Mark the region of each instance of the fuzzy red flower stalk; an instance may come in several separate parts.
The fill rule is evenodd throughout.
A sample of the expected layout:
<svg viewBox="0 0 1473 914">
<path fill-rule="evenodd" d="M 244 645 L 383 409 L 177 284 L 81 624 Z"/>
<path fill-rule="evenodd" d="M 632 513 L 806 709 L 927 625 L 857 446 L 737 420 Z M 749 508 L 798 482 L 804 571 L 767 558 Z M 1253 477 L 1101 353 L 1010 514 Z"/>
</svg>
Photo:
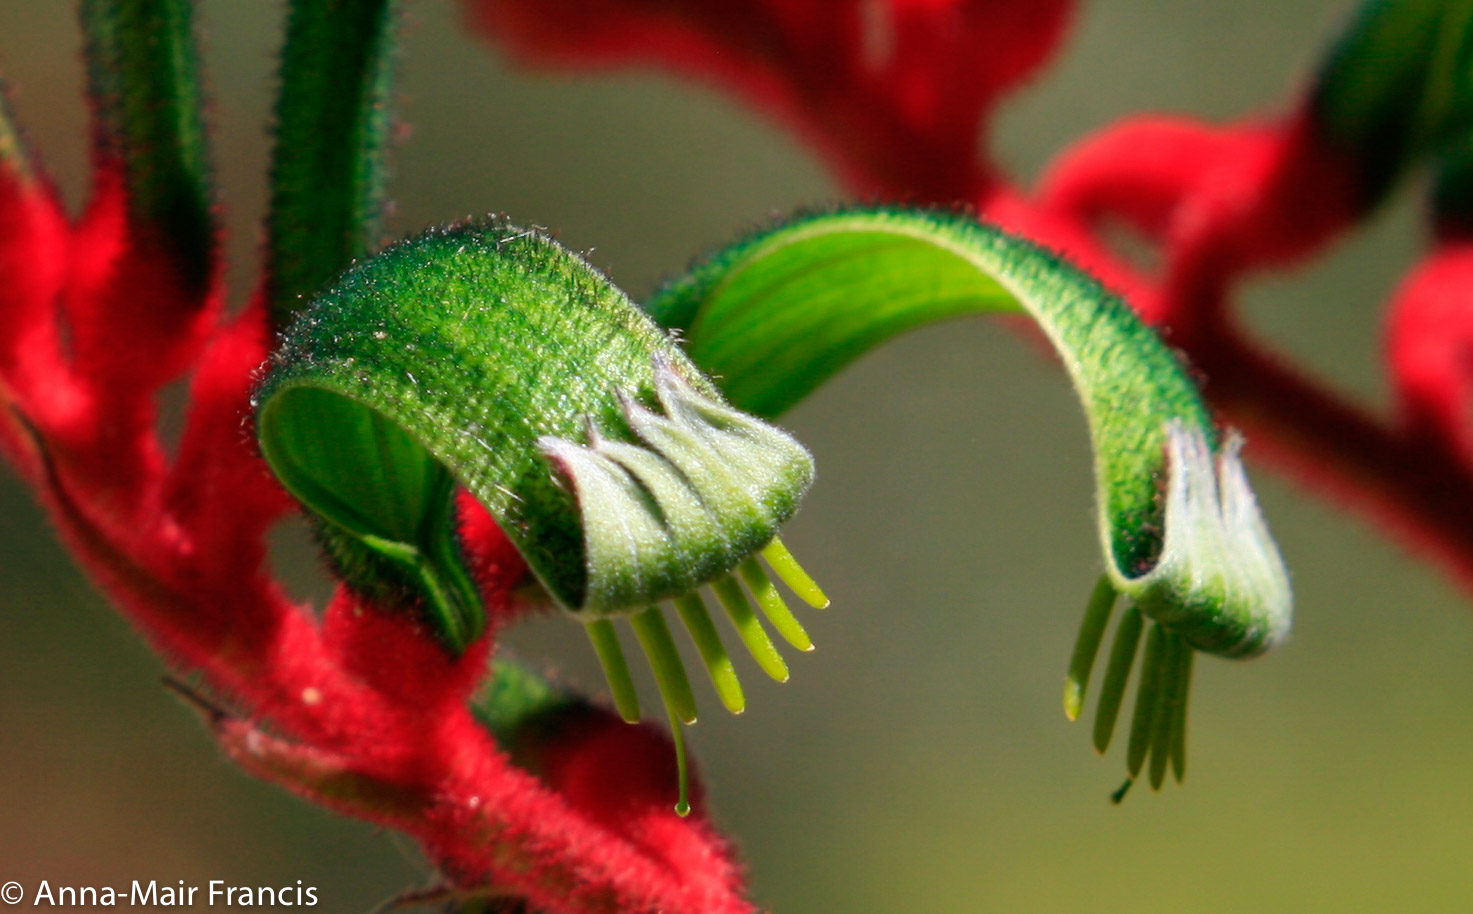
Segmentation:
<svg viewBox="0 0 1473 914">
<path fill-rule="evenodd" d="M 278 213 L 327 217 L 360 230 L 347 240 L 328 231 L 326 258 L 302 267 L 272 257 L 270 285 L 233 318 L 226 313 L 189 2 L 89 0 L 83 4 L 93 115 L 93 191 L 84 216 L 73 225 L 6 107 L 0 121 L 0 448 L 38 494 L 79 563 L 175 669 L 199 683 L 180 688 L 195 700 L 225 751 L 247 770 L 332 809 L 405 832 L 418 840 L 454 891 L 516 897 L 548 912 L 750 911 L 728 848 L 700 814 L 682 820 L 669 808 L 676 784 L 667 740 L 648 728 L 627 728 L 603 708 L 559 702 L 473 710 L 471 698 L 487 677 L 491 636 L 451 657 L 414 613 L 389 612 L 352 588 L 341 589 L 321 620 L 288 598 L 266 572 L 264 536 L 291 504 L 259 456 L 251 431 L 250 399 L 285 305 L 378 241 L 359 213 L 382 206 L 381 160 L 389 124 L 384 107 L 395 7 L 375 2 L 293 4 L 277 165 Z M 474 503 L 463 508 L 468 564 L 493 631 L 527 567 Z M 177 455 L 169 457 L 155 430 L 159 390 L 187 375 L 191 399 Z M 344 169 L 325 152 L 338 137 L 309 141 L 291 132 L 314 108 L 336 107 L 336 122 L 355 137 Z M 274 242 L 303 242 L 312 229 L 290 219 L 273 227 Z M 525 745 L 520 768 L 492 734 Z M 521 733 L 535 710 L 543 740 Z M 364 91 L 344 101 L 340 88 L 358 84 Z"/>
<path fill-rule="evenodd" d="M 979 129 L 1007 89 L 1017 85 L 1048 56 L 1067 22 L 1070 4 L 1064 0 L 1004 3 L 914 0 L 868 3 L 857 0 L 748 0 L 726 3 L 697 0 L 560 0 L 548 3 L 488 0 L 465 4 L 471 22 L 528 63 L 581 69 L 633 64 L 652 65 L 705 79 L 787 124 L 812 143 L 856 191 L 944 204 L 993 192 L 999 178 L 979 155 Z"/>
</svg>

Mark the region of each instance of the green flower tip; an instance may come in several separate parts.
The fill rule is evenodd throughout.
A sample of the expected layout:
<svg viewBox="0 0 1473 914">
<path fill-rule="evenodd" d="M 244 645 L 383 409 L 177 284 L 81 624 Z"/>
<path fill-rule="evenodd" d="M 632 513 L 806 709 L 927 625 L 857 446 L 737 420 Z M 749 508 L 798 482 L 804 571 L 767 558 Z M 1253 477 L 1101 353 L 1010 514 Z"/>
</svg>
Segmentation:
<svg viewBox="0 0 1473 914">
<path fill-rule="evenodd" d="M 344 272 L 290 327 L 257 396 L 257 428 L 263 453 L 284 485 L 314 514 L 322 541 L 343 579 L 388 607 L 416 608 L 452 653 L 459 653 L 484 630 L 484 611 L 454 532 L 454 492 L 463 486 L 485 505 L 525 559 L 548 599 L 586 623 L 621 715 L 638 720 L 639 709 L 613 621 L 627 616 L 652 666 L 673 726 L 695 720 L 695 701 L 658 603 L 672 601 L 726 707 L 738 713 L 746 706 L 740 683 L 699 591 L 708 585 L 763 670 L 781 681 L 788 670 L 758 614 L 800 651 L 813 646 L 757 557 L 808 603 L 823 607 L 828 601 L 775 537 L 813 480 L 812 458 L 790 435 L 730 407 L 672 339 L 602 275 L 544 234 L 492 220 L 437 229 L 401 242 Z"/>
<path fill-rule="evenodd" d="M 791 645 L 807 652 L 813 643 L 757 559 L 758 554 L 799 597 L 821 609 L 829 602 L 775 536 L 778 526 L 791 516 L 813 477 L 812 458 L 790 435 L 699 392 L 661 359 L 653 369 L 657 413 L 626 392 L 617 391 L 622 429 L 607 433 L 589 416 L 582 442 L 544 435 L 537 444 L 574 495 L 583 530 L 587 575 L 582 605 L 564 607 L 585 623 L 609 682 L 617 710 L 628 721 L 640 719 L 639 702 L 611 619 L 627 615 L 654 672 L 674 732 L 684 785 L 684 753 L 679 724 L 696 721 L 696 704 L 680 657 L 656 601 L 671 599 L 697 650 L 723 706 L 735 714 L 745 710 L 745 697 L 733 664 L 698 589 L 708 584 L 758 666 L 775 679 L 785 682 L 789 670 L 757 612 Z"/>
<path fill-rule="evenodd" d="M 1111 797 L 1118 803 L 1144 769 L 1154 790 L 1163 785 L 1168 767 L 1180 783 L 1186 768 L 1185 738 L 1188 698 L 1194 654 L 1199 650 L 1233 659 L 1254 656 L 1280 643 L 1288 634 L 1293 600 L 1285 567 L 1264 523 L 1239 458 L 1241 439 L 1234 433 L 1216 455 L 1203 431 L 1174 420 L 1167 425 L 1163 548 L 1156 563 L 1147 574 L 1127 578 L 1113 562 L 1088 602 L 1066 679 L 1063 708 L 1072 721 L 1082 712 L 1088 680 L 1116 602 L 1123 596 L 1132 600 L 1118 622 L 1100 689 L 1093 737 L 1096 749 L 1104 754 L 1110 743 L 1140 642 L 1145 640 L 1127 753 L 1128 782 Z"/>
</svg>

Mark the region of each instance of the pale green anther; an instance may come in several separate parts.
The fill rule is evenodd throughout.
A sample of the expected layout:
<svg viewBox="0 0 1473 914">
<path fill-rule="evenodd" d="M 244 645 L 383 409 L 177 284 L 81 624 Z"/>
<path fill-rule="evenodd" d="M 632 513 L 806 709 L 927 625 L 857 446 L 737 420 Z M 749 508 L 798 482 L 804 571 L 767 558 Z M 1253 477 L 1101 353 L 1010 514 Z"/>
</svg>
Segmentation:
<svg viewBox="0 0 1473 914">
<path fill-rule="evenodd" d="M 794 558 L 780 539 L 774 538 L 762 551 L 762 556 L 783 582 L 808 604 L 818 609 L 827 608 L 830 604 L 828 597 Z"/>
<path fill-rule="evenodd" d="M 1117 599 L 1117 593 L 1107 575 L 1098 582 L 1087 604 L 1083 622 L 1079 631 L 1066 678 L 1064 705 L 1066 716 L 1071 720 L 1077 719 L 1081 711 L 1090 674 L 1096 659 L 1105 630 Z"/>
<path fill-rule="evenodd" d="M 701 656 L 713 685 L 724 705 L 731 713 L 740 714 L 745 710 L 744 693 L 731 660 L 699 593 L 691 593 L 678 598 L 673 602 Z"/>
<path fill-rule="evenodd" d="M 1129 674 L 1136 655 L 1144 622 L 1142 613 L 1137 607 L 1131 606 L 1121 615 L 1101 687 L 1093 733 L 1093 743 L 1097 751 L 1102 754 L 1108 749 L 1128 682 Z"/>
<path fill-rule="evenodd" d="M 789 677 L 788 667 L 736 581 L 728 577 L 713 582 L 712 588 L 730 618 L 740 637 L 759 666 L 774 680 L 784 683 Z"/>
<path fill-rule="evenodd" d="M 1145 650 L 1141 665 L 1141 679 L 1138 687 L 1127 752 L 1127 771 L 1132 779 L 1137 778 L 1153 742 L 1157 723 L 1166 648 L 1165 630 L 1159 624 L 1152 624 L 1147 634 Z"/>
<path fill-rule="evenodd" d="M 813 644 L 805 629 L 783 600 L 773 583 L 756 560 L 749 558 L 738 567 L 741 575 L 761 611 L 789 644 L 802 651 L 813 650 Z"/>
<path fill-rule="evenodd" d="M 641 715 L 638 697 L 629 669 L 612 622 L 608 620 L 593 620 L 586 625 L 586 630 L 609 685 L 616 710 L 625 721 L 634 723 L 639 721 Z"/>
</svg>

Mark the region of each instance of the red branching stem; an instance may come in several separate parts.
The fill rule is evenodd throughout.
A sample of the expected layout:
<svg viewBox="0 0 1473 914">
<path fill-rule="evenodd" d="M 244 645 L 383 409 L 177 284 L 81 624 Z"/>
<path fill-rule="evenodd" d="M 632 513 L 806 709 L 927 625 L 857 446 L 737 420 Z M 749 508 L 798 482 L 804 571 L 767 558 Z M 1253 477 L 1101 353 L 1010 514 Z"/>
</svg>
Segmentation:
<svg viewBox="0 0 1473 914">
<path fill-rule="evenodd" d="M 675 778 L 668 762 L 653 765 L 648 731 L 617 724 L 629 737 L 601 740 L 612 714 L 590 707 L 580 738 L 546 761 L 540 778 L 515 766 L 468 709 L 471 693 L 486 674 L 495 628 L 526 568 L 482 512 L 466 509 L 466 546 L 494 623 L 486 639 L 454 660 L 406 607 L 390 612 L 341 591 L 319 619 L 287 597 L 266 571 L 265 534 L 291 506 L 257 453 L 249 401 L 271 341 L 260 296 L 235 319 L 222 315 L 220 276 L 201 289 L 133 216 L 124 185 L 103 161 L 92 204 L 78 224 L 69 226 L 44 178 L 0 164 L 0 447 L 36 489 L 67 545 L 88 573 L 171 664 L 196 673 L 225 706 L 197 700 L 223 750 L 246 770 L 333 809 L 411 834 L 457 886 L 494 887 L 557 914 L 626 914 L 630 912 L 750 912 L 730 850 L 699 813 L 686 820 L 674 815 Z M 177 454 L 170 459 L 155 430 L 156 398 L 162 387 L 187 373 L 192 398 Z M 653 745 L 668 757 L 669 742 L 656 735 Z"/>
</svg>

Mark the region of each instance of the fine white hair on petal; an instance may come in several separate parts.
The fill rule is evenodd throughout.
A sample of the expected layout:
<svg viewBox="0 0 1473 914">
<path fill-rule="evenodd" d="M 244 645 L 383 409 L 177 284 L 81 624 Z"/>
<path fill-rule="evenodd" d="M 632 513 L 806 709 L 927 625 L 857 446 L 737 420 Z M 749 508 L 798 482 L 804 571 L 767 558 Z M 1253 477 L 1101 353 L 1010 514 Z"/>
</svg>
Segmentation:
<svg viewBox="0 0 1473 914">
<path fill-rule="evenodd" d="M 615 391 L 627 429 L 614 438 L 589 424 L 586 445 L 547 435 L 538 441 L 540 449 L 567 481 L 581 519 L 586 577 L 584 592 L 568 602 L 566 609 L 595 616 L 640 611 L 658 600 L 675 597 L 730 573 L 739 563 L 772 540 L 813 478 L 811 456 L 786 433 L 698 392 L 663 361 L 656 360 L 654 388 L 662 414 L 643 405 L 629 392 Z"/>
<path fill-rule="evenodd" d="M 1228 554 L 1237 559 L 1241 573 L 1235 577 L 1238 581 L 1250 584 L 1248 596 L 1260 602 L 1259 614 L 1267 624 L 1261 635 L 1265 649 L 1275 646 L 1286 637 L 1290 629 L 1292 612 L 1292 593 L 1286 567 L 1263 518 L 1240 457 L 1244 439 L 1238 432 L 1231 431 L 1219 457 L 1219 485 Z"/>
<path fill-rule="evenodd" d="M 1216 457 L 1203 432 L 1175 419 L 1167 424 L 1167 482 L 1164 513 L 1164 543 L 1158 563 L 1149 573 L 1134 579 L 1116 580 L 1119 589 L 1135 598 L 1145 611 L 1167 626 L 1182 631 L 1197 646 L 1225 656 L 1248 656 L 1270 649 L 1288 634 L 1293 600 L 1285 567 L 1263 520 L 1240 459 L 1242 437 L 1232 432 Z"/>
</svg>

